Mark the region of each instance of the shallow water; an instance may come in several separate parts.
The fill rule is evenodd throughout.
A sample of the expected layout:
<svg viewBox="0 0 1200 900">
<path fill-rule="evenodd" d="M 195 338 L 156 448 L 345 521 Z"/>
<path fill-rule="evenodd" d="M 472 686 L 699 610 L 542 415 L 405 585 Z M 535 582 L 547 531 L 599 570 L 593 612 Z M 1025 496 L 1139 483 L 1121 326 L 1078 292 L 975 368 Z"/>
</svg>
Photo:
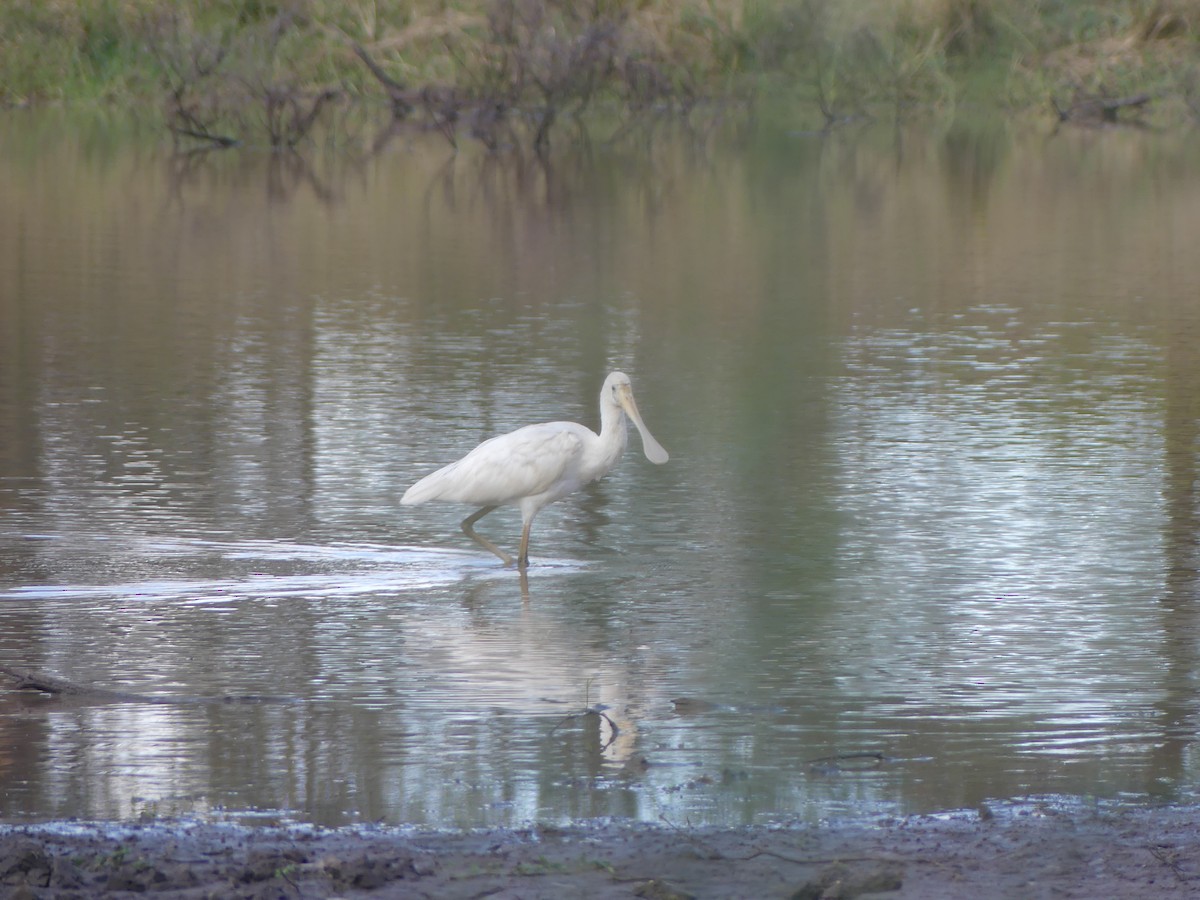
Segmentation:
<svg viewBox="0 0 1200 900">
<path fill-rule="evenodd" d="M 1063 793 L 1138 801 L 1195 799 L 1198 647 L 1195 490 L 1200 347 L 1200 188 L 1195 141 L 1113 131 L 1037 136 L 955 129 L 941 136 L 755 134 L 736 141 L 658 134 L 644 145 L 562 152 L 551 167 L 447 151 L 437 140 L 392 141 L 375 154 L 315 151 L 301 159 L 248 151 L 192 158 L 95 124 L 30 115 L 0 139 L 0 662 L 85 683 L 177 699 L 268 694 L 280 703 L 109 703 L 0 694 L 0 817 L 27 819 L 185 814 L 253 821 L 494 825 L 608 816 L 714 825 L 957 808 L 992 799 Z M 527 580 L 463 538 L 458 506 L 399 507 L 406 486 L 490 436 L 528 422 L 569 418 L 596 427 L 598 386 L 612 367 L 629 372 L 646 423 L 673 456 L 664 467 L 646 462 L 637 437 L 612 475 L 538 516 Z M 515 548 L 520 518 L 504 510 L 479 525 L 502 546 Z"/>
</svg>

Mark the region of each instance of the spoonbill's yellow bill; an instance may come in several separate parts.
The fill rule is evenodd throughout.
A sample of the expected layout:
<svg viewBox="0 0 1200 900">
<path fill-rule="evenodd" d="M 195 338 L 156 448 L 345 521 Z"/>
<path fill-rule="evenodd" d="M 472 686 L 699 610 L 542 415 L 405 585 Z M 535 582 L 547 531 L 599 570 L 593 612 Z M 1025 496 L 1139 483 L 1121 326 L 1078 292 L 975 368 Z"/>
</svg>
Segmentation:
<svg viewBox="0 0 1200 900">
<path fill-rule="evenodd" d="M 473 529 L 476 522 L 502 505 L 517 505 L 524 521 L 516 565 L 523 570 L 528 566 L 528 547 L 533 519 L 542 508 L 606 474 L 617 463 L 627 444 L 627 421 L 632 421 L 639 431 L 645 455 L 654 464 L 664 464 L 670 456 L 646 428 L 635 402 L 629 377 L 620 371 L 607 376 L 600 394 L 600 434 L 574 422 L 554 422 L 530 425 L 486 441 L 462 458 L 430 474 L 410 487 L 400 501 L 407 506 L 437 500 L 465 503 L 481 507 L 462 522 L 463 532 L 511 566 L 514 559 Z"/>
</svg>

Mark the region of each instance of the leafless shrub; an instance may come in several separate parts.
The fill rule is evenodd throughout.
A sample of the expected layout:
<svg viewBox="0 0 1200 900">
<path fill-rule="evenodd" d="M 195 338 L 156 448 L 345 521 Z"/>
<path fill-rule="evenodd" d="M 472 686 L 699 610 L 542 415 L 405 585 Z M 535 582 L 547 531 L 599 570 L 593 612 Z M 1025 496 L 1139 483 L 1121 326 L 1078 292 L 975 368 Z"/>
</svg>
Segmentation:
<svg viewBox="0 0 1200 900">
<path fill-rule="evenodd" d="M 339 95 L 333 88 L 308 88 L 306 79 L 285 61 L 279 61 L 281 47 L 300 21 L 287 9 L 256 27 L 244 27 L 236 32 L 202 31 L 179 9 L 167 8 L 145 24 L 146 39 L 163 72 L 168 126 L 177 137 L 193 138 L 219 146 L 232 146 L 252 139 L 264 139 L 274 148 L 293 148 L 310 133 L 325 106 Z"/>
<path fill-rule="evenodd" d="M 552 132 L 564 121 L 580 123 L 585 112 L 605 102 L 629 115 L 669 108 L 689 110 L 703 93 L 687 62 L 675 58 L 669 20 L 635 0 L 488 0 L 482 14 L 453 20 L 458 27 L 433 27 L 443 19 L 415 20 L 381 38 L 377 29 L 362 30 L 362 42 L 346 33 L 340 46 L 328 42 L 329 27 L 310 2 L 294 0 L 263 7 L 263 16 L 208 30 L 196 24 L 183 6 L 163 6 L 144 31 L 163 72 L 168 124 L 177 137 L 199 139 L 221 147 L 256 140 L 281 148 L 295 147 L 309 135 L 327 105 L 343 94 L 341 89 L 321 80 L 343 63 L 325 64 L 337 52 L 356 55 L 386 95 L 394 122 L 437 129 L 455 146 L 462 131 L 494 150 L 526 140 L 540 153 L 548 148 Z M 419 41 L 428 58 L 431 46 L 440 46 L 450 75 L 420 83 L 399 53 Z M 708 56 L 697 49 L 707 41 L 721 41 L 724 31 L 699 28 L 679 43 L 694 65 Z"/>
<path fill-rule="evenodd" d="M 357 43 L 353 45 L 355 54 L 360 58 L 388 95 L 392 110 L 393 118 L 399 120 L 407 118 L 414 108 L 412 91 L 386 71 L 374 58 L 362 44 Z"/>
<path fill-rule="evenodd" d="M 539 153 L 548 147 L 552 131 L 564 120 L 579 121 L 583 113 L 601 101 L 620 102 L 633 113 L 671 102 L 690 107 L 696 96 L 689 79 L 671 71 L 659 41 L 633 25 L 633 14 L 639 8 L 635 0 L 592 0 L 583 4 L 569 0 L 491 0 L 476 28 L 441 37 L 460 75 L 456 85 L 433 84 L 417 88 L 390 74 L 387 62 L 357 44 L 354 49 L 388 95 L 395 119 L 402 120 L 419 110 L 429 126 L 439 129 L 453 145 L 462 126 L 492 150 L 518 141 L 523 133 Z"/>
<path fill-rule="evenodd" d="M 502 111 L 518 110 L 532 123 L 534 147 L 545 149 L 553 126 L 563 115 L 578 115 L 592 103 L 599 93 L 612 86 L 619 69 L 624 15 L 619 4 L 608 10 L 602 3 L 580 4 L 564 0 L 495 0 L 488 12 L 488 32 L 472 67 L 477 101 L 490 108 L 492 121 Z"/>
<path fill-rule="evenodd" d="M 227 58 L 229 46 L 216 35 L 203 35 L 196 32 L 178 10 L 168 10 L 146 23 L 147 43 L 162 69 L 166 96 L 165 115 L 168 127 L 176 137 L 187 137 L 226 147 L 236 145 L 239 139 L 223 131 L 225 98 L 220 86 L 222 67 Z"/>
<path fill-rule="evenodd" d="M 311 94 L 286 86 L 265 86 L 261 90 L 265 128 L 272 147 L 293 148 L 309 134 L 325 104 L 337 98 L 338 93 L 331 89 Z"/>
</svg>

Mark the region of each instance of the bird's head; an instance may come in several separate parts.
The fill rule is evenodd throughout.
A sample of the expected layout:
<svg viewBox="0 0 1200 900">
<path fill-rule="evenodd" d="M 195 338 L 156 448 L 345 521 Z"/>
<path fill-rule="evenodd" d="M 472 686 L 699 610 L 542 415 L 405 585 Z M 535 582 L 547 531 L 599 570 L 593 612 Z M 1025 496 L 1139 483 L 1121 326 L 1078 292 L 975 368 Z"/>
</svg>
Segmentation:
<svg viewBox="0 0 1200 900">
<path fill-rule="evenodd" d="M 645 455 L 652 463 L 661 464 L 667 462 L 670 456 L 648 430 L 643 422 L 633 395 L 631 380 L 625 373 L 617 371 L 610 374 L 605 381 L 602 396 L 605 402 L 611 402 L 626 414 L 636 427 L 642 440 Z"/>
</svg>

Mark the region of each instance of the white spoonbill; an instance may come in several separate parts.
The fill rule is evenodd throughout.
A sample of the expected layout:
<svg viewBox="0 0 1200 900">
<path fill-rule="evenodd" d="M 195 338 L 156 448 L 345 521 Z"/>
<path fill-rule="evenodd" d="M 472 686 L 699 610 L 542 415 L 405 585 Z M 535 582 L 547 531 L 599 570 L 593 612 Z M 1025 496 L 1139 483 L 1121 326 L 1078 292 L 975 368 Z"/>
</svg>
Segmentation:
<svg viewBox="0 0 1200 900">
<path fill-rule="evenodd" d="M 474 530 L 475 522 L 502 505 L 516 505 L 521 509 L 523 525 L 517 564 L 523 571 L 528 565 L 528 546 L 533 519 L 542 508 L 606 474 L 617 463 L 627 444 L 627 417 L 638 428 L 646 457 L 655 464 L 665 463 L 670 456 L 645 427 L 635 402 L 629 377 L 620 371 L 607 376 L 600 394 L 600 434 L 573 422 L 554 422 L 531 425 L 485 441 L 462 458 L 430 474 L 410 487 L 401 498 L 401 505 L 416 505 L 433 499 L 471 504 L 482 507 L 460 523 L 464 533 L 511 566 L 512 558 Z"/>
</svg>

